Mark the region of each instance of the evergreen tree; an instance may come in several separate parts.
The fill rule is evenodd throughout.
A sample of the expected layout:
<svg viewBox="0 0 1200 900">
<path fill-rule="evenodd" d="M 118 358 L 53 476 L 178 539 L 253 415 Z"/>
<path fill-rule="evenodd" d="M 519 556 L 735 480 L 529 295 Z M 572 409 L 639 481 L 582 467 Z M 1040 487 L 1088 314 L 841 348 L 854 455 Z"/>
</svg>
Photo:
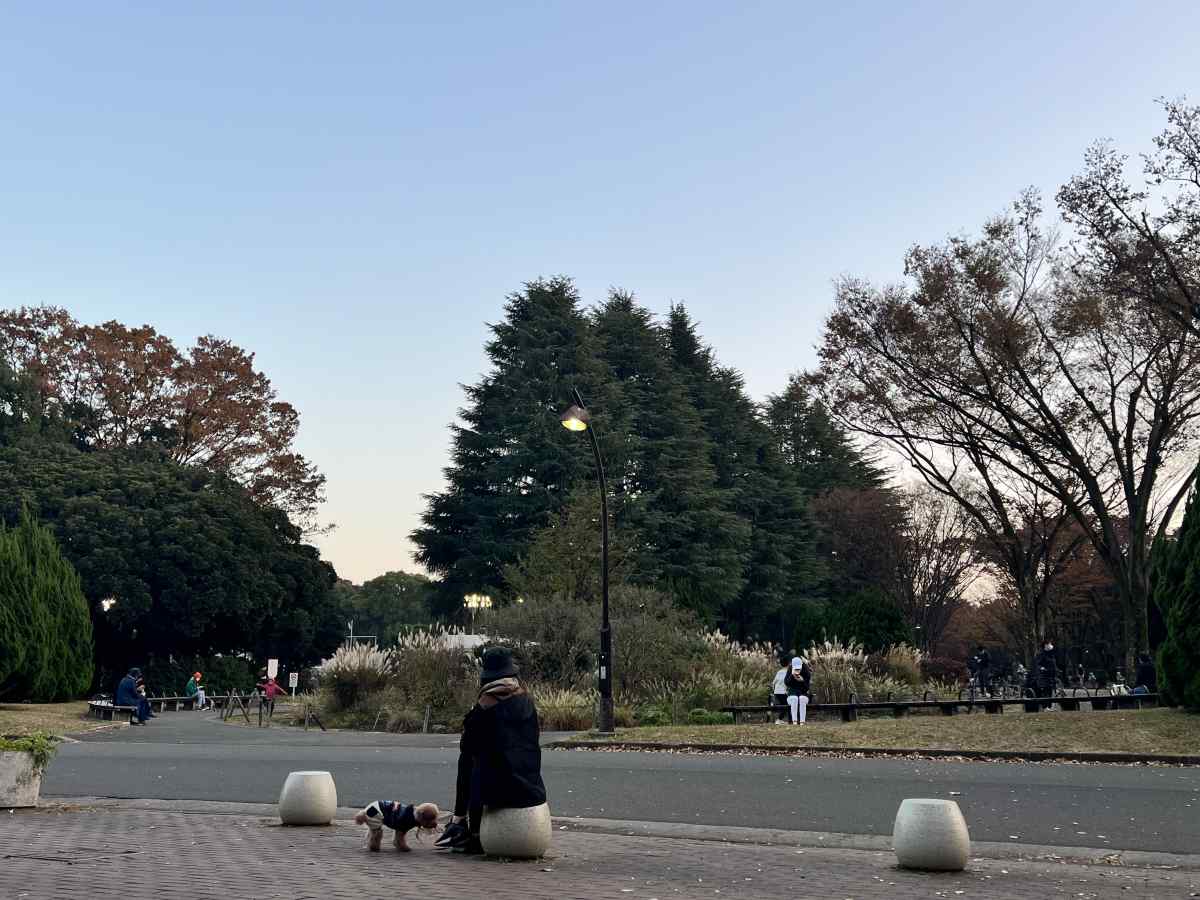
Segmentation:
<svg viewBox="0 0 1200 900">
<path fill-rule="evenodd" d="M 337 646 L 344 625 L 331 590 L 337 577 L 282 510 L 260 507 L 243 487 L 206 469 L 177 465 L 154 450 L 81 452 L 70 445 L 32 441 L 0 449 L 0 520 L 17 521 L 26 503 L 56 535 L 61 549 L 80 576 L 92 617 L 98 662 L 107 675 L 156 656 L 246 652 L 277 657 L 292 665 L 311 664 Z"/>
<path fill-rule="evenodd" d="M 628 294 L 614 291 L 594 315 L 597 352 L 617 393 L 616 414 L 605 425 L 616 438 L 609 465 L 617 507 L 616 526 L 633 530 L 631 574 L 635 580 L 661 587 L 683 605 L 711 619 L 744 588 L 750 529 L 735 511 L 736 493 L 719 482 L 712 444 L 684 382 L 674 367 L 666 334 L 654 324 L 651 314 Z"/>
<path fill-rule="evenodd" d="M 544 598 L 561 597 L 586 603 L 599 600 L 600 591 L 601 537 L 600 524 L 601 506 L 596 485 L 580 483 L 572 492 L 569 501 L 547 526 L 535 532 L 528 550 L 518 564 L 506 568 L 506 577 L 513 595 L 524 598 Z M 610 527 L 609 564 L 610 581 L 616 583 L 624 578 L 629 559 L 628 530 Z"/>
<path fill-rule="evenodd" d="M 91 682 L 93 673 L 92 632 L 90 617 L 78 575 L 62 555 L 50 531 L 37 523 L 27 509 L 22 512 L 17 528 L 7 530 L 0 521 L 0 660 L 0 694 L 38 702 L 54 702 L 82 696 Z"/>
<path fill-rule="evenodd" d="M 906 622 L 900 609 L 879 590 L 867 588 L 847 598 L 838 604 L 828 607 L 825 628 L 827 635 L 839 637 L 844 641 L 856 641 L 862 643 L 868 653 L 880 652 L 893 645 L 901 643 L 914 644 L 913 630 Z"/>
<path fill-rule="evenodd" d="M 810 494 L 823 492 L 836 487 L 867 488 L 881 488 L 887 481 L 887 474 L 874 458 L 854 446 L 846 432 L 840 429 L 820 402 L 812 397 L 801 376 L 791 375 L 782 393 L 769 396 L 764 407 L 767 422 L 782 458 L 796 473 L 802 488 Z"/>
<path fill-rule="evenodd" d="M 573 483 L 594 477 L 589 452 L 560 423 L 560 414 L 571 402 L 572 388 L 577 388 L 605 415 L 610 406 L 599 392 L 598 370 L 593 356 L 587 321 L 579 309 L 578 293 L 567 278 L 534 281 L 507 298 L 504 321 L 491 327 L 492 335 L 485 348 L 493 368 L 480 382 L 465 388 L 468 404 L 460 413 L 463 424 L 452 424 L 451 464 L 445 471 L 448 486 L 442 491 L 428 496 L 421 527 L 412 532 L 418 562 L 442 577 L 437 604 L 440 612 L 451 615 L 461 612 L 464 593 L 483 591 L 501 600 L 507 597 L 504 569 L 517 563 L 536 530 L 547 525 L 565 502 Z"/>
<path fill-rule="evenodd" d="M 775 448 L 772 434 L 749 397 L 739 372 L 718 366 L 713 349 L 703 344 L 686 309 L 679 304 L 671 307 L 666 332 L 674 368 L 684 382 L 709 438 L 718 487 L 731 493 L 733 511 L 750 528 L 743 587 L 723 610 L 724 626 L 740 639 L 754 637 L 785 641 L 794 628 L 799 608 L 816 588 L 816 565 L 812 550 L 812 527 L 798 479 Z"/>
<path fill-rule="evenodd" d="M 1172 540 L 1156 542 L 1154 549 L 1153 601 L 1163 613 L 1166 621 L 1167 636 L 1157 653 L 1159 688 L 1169 703 L 1200 712 L 1200 491 L 1192 491 L 1181 527 Z"/>
</svg>

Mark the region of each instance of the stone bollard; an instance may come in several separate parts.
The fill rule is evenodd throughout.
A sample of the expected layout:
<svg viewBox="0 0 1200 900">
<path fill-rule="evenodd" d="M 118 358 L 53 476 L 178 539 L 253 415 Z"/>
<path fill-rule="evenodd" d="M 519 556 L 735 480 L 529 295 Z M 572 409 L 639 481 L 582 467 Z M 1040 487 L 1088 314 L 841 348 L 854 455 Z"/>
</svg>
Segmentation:
<svg viewBox="0 0 1200 900">
<path fill-rule="evenodd" d="M 942 799 L 905 799 L 900 806 L 894 823 L 893 844 L 900 866 L 905 868 L 940 871 L 960 871 L 964 869 L 969 858 L 970 840 L 966 823 L 956 802 Z"/>
<path fill-rule="evenodd" d="M 550 846 L 552 834 L 551 816 L 548 804 L 544 803 L 538 806 L 526 808 L 485 808 L 480 825 L 480 841 L 485 852 L 489 855 L 522 859 L 530 859 L 542 857 Z"/>
<path fill-rule="evenodd" d="M 330 772 L 325 771 L 302 771 L 290 773 L 284 783 L 279 800 L 279 813 L 282 824 L 292 826 L 329 825 L 336 814 L 337 804 L 336 788 Z"/>
</svg>

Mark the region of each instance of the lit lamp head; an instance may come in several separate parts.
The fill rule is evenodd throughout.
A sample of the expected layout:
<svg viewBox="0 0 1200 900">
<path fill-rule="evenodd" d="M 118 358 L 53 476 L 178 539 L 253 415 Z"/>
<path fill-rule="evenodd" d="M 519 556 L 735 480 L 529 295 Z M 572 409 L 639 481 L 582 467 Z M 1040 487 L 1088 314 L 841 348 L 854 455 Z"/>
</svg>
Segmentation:
<svg viewBox="0 0 1200 900">
<path fill-rule="evenodd" d="M 561 423 L 568 430 L 578 432 L 587 430 L 590 419 L 589 414 L 585 408 L 577 405 L 572 405 L 561 415 Z"/>
</svg>

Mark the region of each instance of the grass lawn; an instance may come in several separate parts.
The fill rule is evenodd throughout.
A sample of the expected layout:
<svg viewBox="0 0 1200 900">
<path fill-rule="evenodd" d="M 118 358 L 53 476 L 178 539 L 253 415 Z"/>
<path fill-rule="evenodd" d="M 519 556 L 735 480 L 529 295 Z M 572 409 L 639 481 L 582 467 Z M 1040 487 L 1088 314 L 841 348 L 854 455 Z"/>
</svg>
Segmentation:
<svg viewBox="0 0 1200 900">
<path fill-rule="evenodd" d="M 48 704 L 0 704 L 0 735 L 23 735 L 38 731 L 44 731 L 53 734 L 75 734 L 90 731 L 107 723 L 86 717 L 87 703 L 81 700 L 66 703 Z"/>
<path fill-rule="evenodd" d="M 620 729 L 613 740 L 669 744 L 676 743 L 743 745 L 754 748 L 785 749 L 789 747 L 821 748 L 926 749 L 989 751 L 1103 752 L 1187 755 L 1200 755 L 1200 715 L 1191 715 L 1170 709 L 1132 711 L 1023 713 L 1013 710 L 1002 715 L 962 714 L 953 717 L 918 715 L 901 718 L 861 719 L 855 723 L 811 722 L 802 726 L 753 725 L 648 727 Z"/>
</svg>

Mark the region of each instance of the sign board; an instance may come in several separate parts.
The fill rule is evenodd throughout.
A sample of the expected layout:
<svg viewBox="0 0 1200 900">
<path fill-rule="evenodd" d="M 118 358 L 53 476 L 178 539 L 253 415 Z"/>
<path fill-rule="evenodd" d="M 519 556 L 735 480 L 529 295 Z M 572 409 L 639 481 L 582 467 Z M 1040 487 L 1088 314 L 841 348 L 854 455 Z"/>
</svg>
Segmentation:
<svg viewBox="0 0 1200 900">
<path fill-rule="evenodd" d="M 276 678 L 278 674 L 279 663 L 278 659 L 269 659 L 268 662 L 267 673 L 269 678 Z"/>
<path fill-rule="evenodd" d="M 289 674 L 289 687 L 294 689 L 298 686 L 299 676 L 299 672 L 294 671 Z"/>
</svg>

